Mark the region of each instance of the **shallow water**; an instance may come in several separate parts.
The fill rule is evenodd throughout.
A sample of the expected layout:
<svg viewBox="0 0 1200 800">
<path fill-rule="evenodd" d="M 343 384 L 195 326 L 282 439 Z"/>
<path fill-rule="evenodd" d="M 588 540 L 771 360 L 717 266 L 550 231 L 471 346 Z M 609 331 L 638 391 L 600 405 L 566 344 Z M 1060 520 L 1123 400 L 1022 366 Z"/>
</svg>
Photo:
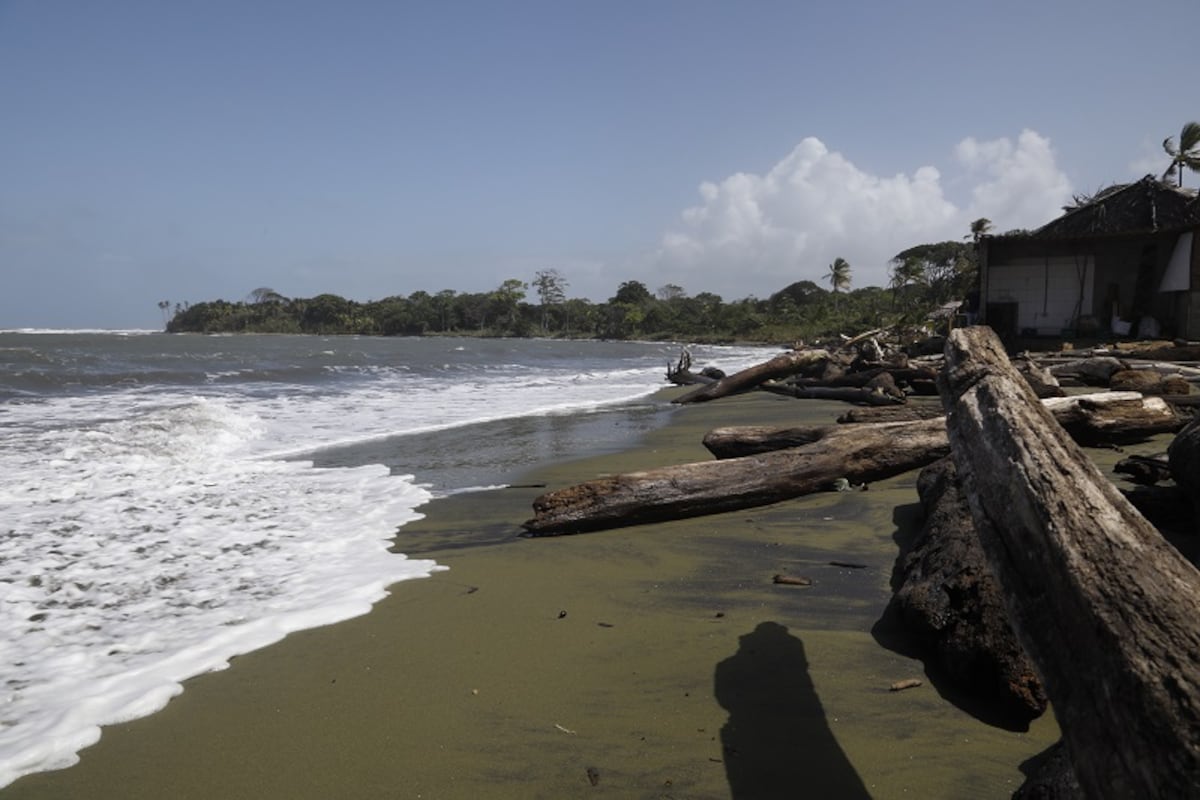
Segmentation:
<svg viewBox="0 0 1200 800">
<path fill-rule="evenodd" d="M 578 449 L 615 445 L 655 424 L 664 409 L 644 400 L 662 383 L 663 364 L 679 346 L 625 343 L 277 336 L 205 337 L 143 334 L 0 332 L 0 469 L 8 478 L 0 489 L 0 659 L 6 663 L 0 718 L 0 786 L 29 771 L 65 766 L 100 735 L 99 726 L 143 716 L 162 707 L 187 677 L 225 666 L 231 657 L 277 641 L 290 632 L 364 614 L 398 581 L 428 576 L 440 568 L 432 561 L 407 558 L 389 547 L 395 530 L 420 517 L 416 510 L 433 496 L 498 484 L 531 463 Z M 750 349 L 708 348 L 700 356 L 733 365 L 750 357 Z"/>
</svg>

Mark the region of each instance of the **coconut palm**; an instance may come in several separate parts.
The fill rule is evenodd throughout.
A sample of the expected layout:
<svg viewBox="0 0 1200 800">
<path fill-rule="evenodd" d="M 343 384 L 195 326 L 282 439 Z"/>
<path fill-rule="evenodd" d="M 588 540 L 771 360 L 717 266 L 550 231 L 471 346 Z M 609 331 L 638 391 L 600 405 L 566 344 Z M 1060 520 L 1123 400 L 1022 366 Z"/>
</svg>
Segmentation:
<svg viewBox="0 0 1200 800">
<path fill-rule="evenodd" d="M 1169 137 L 1163 141 L 1163 147 L 1165 151 L 1171 158 L 1171 162 L 1163 177 L 1164 182 L 1176 176 L 1178 186 L 1182 188 L 1182 179 L 1184 168 L 1190 169 L 1195 172 L 1200 172 L 1200 123 L 1192 121 L 1185 124 L 1182 129 L 1177 149 L 1173 138 Z"/>
<path fill-rule="evenodd" d="M 992 228 L 992 222 L 987 218 L 979 218 L 972 222 L 970 226 L 970 232 L 969 236 L 963 238 L 971 238 L 972 241 L 977 244 L 983 236 L 989 233 Z"/>
<path fill-rule="evenodd" d="M 833 263 L 829 265 L 827 278 L 831 285 L 835 296 L 835 311 L 837 307 L 837 293 L 840 291 L 848 290 L 851 284 L 851 265 L 843 258 L 837 257 Z"/>
</svg>

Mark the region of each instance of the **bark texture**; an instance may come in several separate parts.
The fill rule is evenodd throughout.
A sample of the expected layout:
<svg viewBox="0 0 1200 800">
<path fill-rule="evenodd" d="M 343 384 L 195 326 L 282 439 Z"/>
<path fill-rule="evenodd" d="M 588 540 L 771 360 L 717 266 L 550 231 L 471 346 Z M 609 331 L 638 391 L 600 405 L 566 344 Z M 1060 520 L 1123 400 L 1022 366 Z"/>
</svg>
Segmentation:
<svg viewBox="0 0 1200 800">
<path fill-rule="evenodd" d="M 862 426 L 831 426 L 818 440 L 796 447 L 746 457 L 686 464 L 601 478 L 541 495 L 533 503 L 535 516 L 522 526 L 533 535 L 558 535 L 663 521 L 755 507 L 828 489 L 841 477 L 855 484 L 877 480 L 923 466 L 948 453 L 944 421 L 936 419 L 921 422 Z"/>
<path fill-rule="evenodd" d="M 711 384 L 700 387 L 677 398 L 673 402 L 683 404 L 713 400 L 754 389 L 764 381 L 777 379 L 792 375 L 803 369 L 811 367 L 829 359 L 829 353 L 824 350 L 802 350 L 782 353 L 767 361 L 723 378 Z"/>
<path fill-rule="evenodd" d="M 1101 798 L 1155 798 L 1196 797 L 1200 790 L 1200 574 L 1131 506 L 1066 435 L 1011 366 L 1000 342 L 988 327 L 953 330 L 947 342 L 943 391 L 954 458 L 985 551 L 1005 594 L 1009 616 L 1039 670 L 1081 785 L 1089 796 Z"/>
<path fill-rule="evenodd" d="M 1003 718 L 1015 724 L 1026 724 L 1046 711 L 1047 699 L 1033 664 L 1023 650 L 1007 617 L 1002 594 L 979 542 L 966 500 L 961 494 L 952 461 L 948 457 L 923 468 L 917 484 L 926 519 L 921 531 L 898 560 L 895 578 L 898 585 L 891 605 L 922 645 L 927 654 L 960 689 L 993 705 Z"/>
</svg>

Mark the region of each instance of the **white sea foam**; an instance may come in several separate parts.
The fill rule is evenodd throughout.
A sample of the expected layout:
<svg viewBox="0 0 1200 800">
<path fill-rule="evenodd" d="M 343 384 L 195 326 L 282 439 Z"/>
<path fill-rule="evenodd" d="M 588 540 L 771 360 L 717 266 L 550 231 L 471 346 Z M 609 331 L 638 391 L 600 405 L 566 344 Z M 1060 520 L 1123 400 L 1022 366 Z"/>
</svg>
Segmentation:
<svg viewBox="0 0 1200 800">
<path fill-rule="evenodd" d="M 662 359 L 642 353 L 579 369 L 572 352 L 518 363 L 491 355 L 508 345 L 480 342 L 454 346 L 420 368 L 403 363 L 405 342 L 367 342 L 355 353 L 353 338 L 310 352 L 311 340 L 164 339 L 160 346 L 116 349 L 113 372 L 81 374 L 73 348 L 54 362 L 63 364 L 63 382 L 52 389 L 9 387 L 13 400 L 0 407 L 0 624 L 0 662 L 8 665 L 0 692 L 0 787 L 25 773 L 73 764 L 78 750 L 99 738 L 99 726 L 152 713 L 181 690 L 180 682 L 294 631 L 365 613 L 393 582 L 429 575 L 438 565 L 389 553 L 390 538 L 430 496 L 418 477 L 390 475 L 384 466 L 321 468 L 296 458 L 325 448 L 500 419 L 592 409 L 645 397 L 662 385 Z M 712 349 L 704 362 L 724 368 L 761 360 L 761 350 Z M 487 490 L 488 486 L 466 486 L 451 491 Z"/>
<path fill-rule="evenodd" d="M 289 632 L 364 614 L 392 582 L 427 575 L 438 566 L 386 552 L 394 528 L 418 516 L 414 510 L 429 497 L 410 477 L 390 477 L 387 468 L 315 469 L 308 463 L 243 457 L 262 436 L 264 422 L 219 400 L 181 398 L 157 405 L 130 397 L 131 413 L 120 416 L 104 402 L 92 408 L 93 422 L 84 424 L 85 399 L 10 408 L 25 424 L 6 416 L 0 466 L 8 480 L 0 488 L 0 614 L 5 630 L 2 661 L 9 666 L 0 696 L 0 787 L 25 773 L 73 764 L 77 750 L 97 740 L 100 726 L 154 712 L 178 691 L 184 678 L 224 666 L 230 657 L 272 643 Z"/>
</svg>

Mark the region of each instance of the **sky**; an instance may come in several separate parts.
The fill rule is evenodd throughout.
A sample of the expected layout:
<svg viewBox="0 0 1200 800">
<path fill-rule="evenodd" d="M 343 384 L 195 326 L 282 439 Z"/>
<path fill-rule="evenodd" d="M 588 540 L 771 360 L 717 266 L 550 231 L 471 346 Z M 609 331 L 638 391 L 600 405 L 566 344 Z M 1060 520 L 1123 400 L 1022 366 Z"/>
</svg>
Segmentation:
<svg viewBox="0 0 1200 800">
<path fill-rule="evenodd" d="M 279 1 L 275 0 L 0 0 L 0 328 L 161 328 L 160 301 L 242 300 L 260 286 L 297 298 L 328 292 L 363 301 L 422 291 L 482 292 L 554 268 L 566 279 L 568 296 L 607 301 L 625 281 L 719 294 L 726 300 L 767 296 L 797 280 L 823 281 L 835 257 L 851 262 L 853 287 L 887 284 L 890 257 L 914 244 L 964 238 L 972 220 L 987 216 L 996 231 L 1039 227 L 1075 196 L 1166 169 L 1161 141 L 1200 116 L 1200 3 L 1195 0 L 936 0 L 736 0 Z"/>
</svg>

